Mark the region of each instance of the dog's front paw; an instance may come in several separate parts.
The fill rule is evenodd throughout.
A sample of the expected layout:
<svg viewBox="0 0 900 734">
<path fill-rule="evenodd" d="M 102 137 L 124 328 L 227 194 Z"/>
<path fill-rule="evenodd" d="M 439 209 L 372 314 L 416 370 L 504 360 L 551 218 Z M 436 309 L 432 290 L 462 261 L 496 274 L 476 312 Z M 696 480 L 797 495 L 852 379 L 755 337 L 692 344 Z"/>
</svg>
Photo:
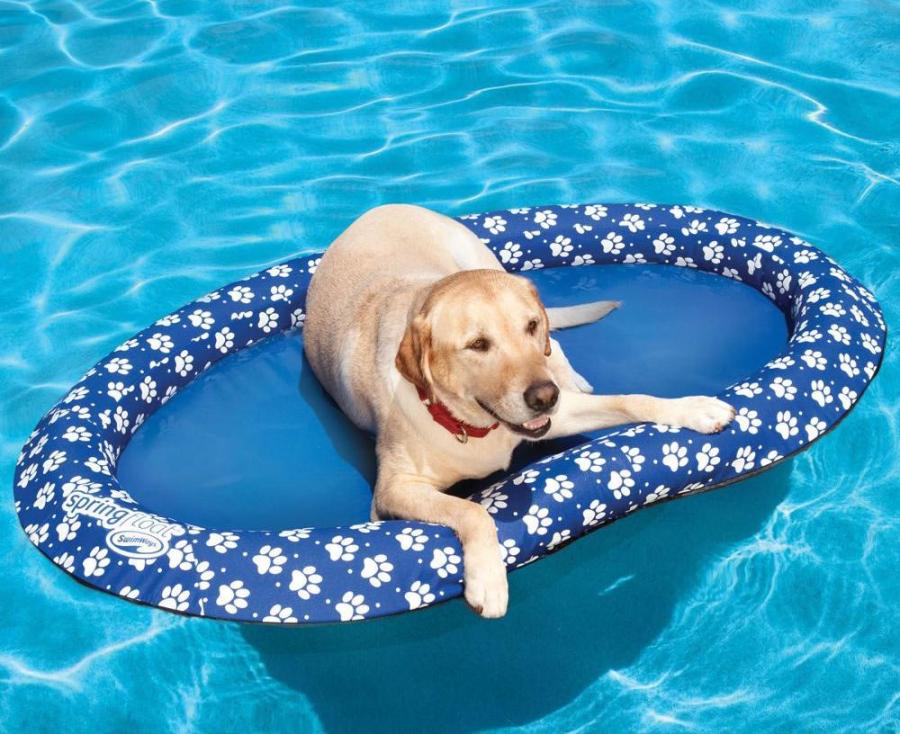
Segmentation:
<svg viewBox="0 0 900 734">
<path fill-rule="evenodd" d="M 467 551 L 464 558 L 465 570 L 465 599 L 475 612 L 486 618 L 499 618 L 506 614 L 508 602 L 508 585 L 506 568 L 500 557 L 499 549 L 495 547 L 474 552 Z"/>
<path fill-rule="evenodd" d="M 674 400 L 672 415 L 666 422 L 671 425 L 690 429 L 705 434 L 720 432 L 732 421 L 735 415 L 735 409 L 728 404 L 715 398 L 704 396 L 692 396 Z"/>
</svg>

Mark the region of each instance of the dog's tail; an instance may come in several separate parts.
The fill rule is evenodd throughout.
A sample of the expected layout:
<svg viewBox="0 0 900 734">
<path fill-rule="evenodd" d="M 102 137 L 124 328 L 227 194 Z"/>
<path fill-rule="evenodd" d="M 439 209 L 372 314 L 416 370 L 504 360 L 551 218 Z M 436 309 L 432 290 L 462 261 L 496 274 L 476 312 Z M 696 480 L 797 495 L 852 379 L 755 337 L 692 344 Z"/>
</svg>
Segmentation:
<svg viewBox="0 0 900 734">
<path fill-rule="evenodd" d="M 571 306 L 548 308 L 547 312 L 551 330 L 562 329 L 590 323 L 600 320 L 621 305 L 619 301 L 599 301 Z"/>
</svg>

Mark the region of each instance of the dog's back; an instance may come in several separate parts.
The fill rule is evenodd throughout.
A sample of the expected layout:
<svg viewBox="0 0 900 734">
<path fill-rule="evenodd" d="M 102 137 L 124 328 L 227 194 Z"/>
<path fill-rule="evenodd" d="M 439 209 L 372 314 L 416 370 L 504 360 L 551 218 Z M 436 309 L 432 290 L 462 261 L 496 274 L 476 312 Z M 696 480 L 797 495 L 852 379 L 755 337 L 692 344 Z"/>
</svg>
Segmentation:
<svg viewBox="0 0 900 734">
<path fill-rule="evenodd" d="M 304 328 L 304 348 L 311 367 L 325 388 L 358 426 L 375 431 L 375 416 L 380 404 L 389 399 L 390 381 L 398 376 L 392 366 L 409 314 L 418 293 L 438 280 L 457 271 L 483 268 L 502 269 L 500 263 L 470 230 L 452 219 L 420 207 L 408 205 L 384 205 L 368 211 L 352 223 L 327 249 L 312 279 L 307 298 L 307 316 Z"/>
</svg>

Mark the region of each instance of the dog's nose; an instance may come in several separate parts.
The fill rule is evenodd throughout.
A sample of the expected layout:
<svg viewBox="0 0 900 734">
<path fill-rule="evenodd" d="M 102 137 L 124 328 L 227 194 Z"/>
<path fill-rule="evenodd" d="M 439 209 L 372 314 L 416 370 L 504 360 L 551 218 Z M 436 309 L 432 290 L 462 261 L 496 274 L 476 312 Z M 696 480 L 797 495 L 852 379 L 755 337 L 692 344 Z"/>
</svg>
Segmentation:
<svg viewBox="0 0 900 734">
<path fill-rule="evenodd" d="M 524 399 L 527 406 L 535 411 L 542 412 L 548 410 L 554 406 L 558 400 L 559 392 L 558 386 L 551 381 L 544 381 L 533 384 L 526 389 L 524 393 Z"/>
</svg>

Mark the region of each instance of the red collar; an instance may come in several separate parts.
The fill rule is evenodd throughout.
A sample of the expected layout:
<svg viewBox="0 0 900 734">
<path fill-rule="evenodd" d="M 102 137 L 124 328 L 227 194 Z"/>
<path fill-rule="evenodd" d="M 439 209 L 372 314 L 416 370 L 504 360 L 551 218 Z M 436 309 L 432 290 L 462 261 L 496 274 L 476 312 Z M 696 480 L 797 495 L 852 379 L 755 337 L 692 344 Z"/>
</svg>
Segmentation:
<svg viewBox="0 0 900 734">
<path fill-rule="evenodd" d="M 483 438 L 499 426 L 499 421 L 487 427 L 474 426 L 455 418 L 446 405 L 438 401 L 431 401 L 427 391 L 416 385 L 419 398 L 426 406 L 434 421 L 451 433 L 461 443 L 466 443 L 469 437 L 476 438 Z"/>
</svg>

